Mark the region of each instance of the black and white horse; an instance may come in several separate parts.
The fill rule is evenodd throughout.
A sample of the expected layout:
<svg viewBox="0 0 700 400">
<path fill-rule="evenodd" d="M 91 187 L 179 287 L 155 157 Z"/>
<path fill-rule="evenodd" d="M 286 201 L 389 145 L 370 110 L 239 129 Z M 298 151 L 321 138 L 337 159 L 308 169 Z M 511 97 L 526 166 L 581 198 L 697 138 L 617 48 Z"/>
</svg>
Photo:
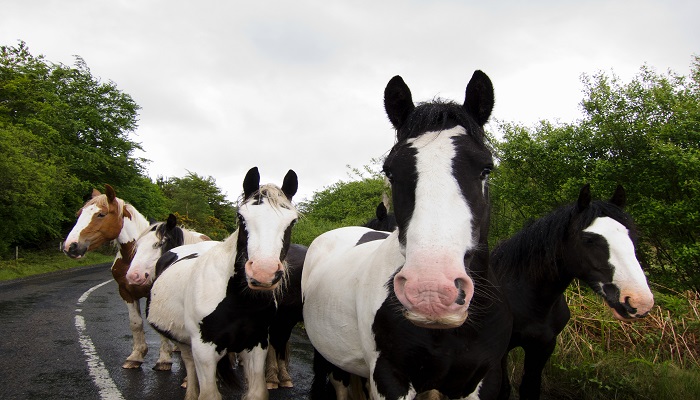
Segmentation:
<svg viewBox="0 0 700 400">
<path fill-rule="evenodd" d="M 509 348 L 522 347 L 525 352 L 523 377 L 519 390 L 519 399 L 539 399 L 542 372 L 555 347 L 557 337 L 571 316 L 563 293 L 574 278 L 584 281 L 597 293 L 604 298 L 616 318 L 627 321 L 646 316 L 655 302 L 635 253 L 637 234 L 632 218 L 623 210 L 626 196 L 623 187 L 619 185 L 610 201 L 591 201 L 590 187 L 586 185 L 581 188 L 577 201 L 554 211 L 531 224 L 497 246 L 491 254 L 491 265 L 508 298 L 513 315 L 513 328 Z M 509 399 L 511 389 L 507 371 L 507 354 L 502 358 L 502 370 L 486 380 L 502 379 L 500 399 Z"/>
<path fill-rule="evenodd" d="M 435 389 L 453 398 L 464 398 L 477 391 L 486 398 L 496 395 L 476 389 L 489 369 L 496 369 L 506 349 L 510 337 L 511 319 L 505 300 L 490 270 L 487 240 L 489 220 L 488 174 L 493 166 L 492 156 L 484 142 L 483 128 L 493 108 L 493 88 L 490 80 L 482 71 L 476 71 L 467 86 L 464 104 L 436 101 L 415 106 L 409 89 L 400 77 L 394 77 L 385 88 L 385 107 L 390 120 L 397 131 L 397 141 L 386 158 L 383 168 L 392 185 L 393 203 L 398 228 L 385 238 L 376 238 L 376 231 L 362 227 L 346 227 L 321 234 L 309 247 L 302 277 L 305 329 L 318 355 L 314 368 L 317 375 L 338 368 L 368 380 L 372 399 L 412 399 L 418 393 Z M 338 398 L 347 395 L 338 384 Z"/>
<path fill-rule="evenodd" d="M 259 186 L 260 177 L 257 168 L 252 168 L 247 174 L 243 183 L 244 193 L 242 204 L 238 207 L 239 227 L 229 238 L 200 254 L 196 248 L 206 242 L 178 247 L 165 254 L 157 264 L 156 279 L 151 290 L 148 312 L 148 322 L 161 333 L 179 343 L 188 381 L 186 399 L 204 398 L 209 399 L 221 399 L 217 386 L 217 364 L 224 372 L 231 364 L 224 357 L 228 352 L 238 353 L 241 358 L 247 385 L 245 399 L 267 399 L 268 395 L 265 380 L 265 362 L 268 346 L 268 331 L 275 317 L 279 300 L 283 294 L 286 266 L 283 261 L 290 246 L 291 230 L 299 215 L 291 201 L 298 187 L 296 174 L 290 170 L 285 177 L 282 188 L 270 184 Z"/>
<path fill-rule="evenodd" d="M 192 244 L 204 241 L 212 241 L 209 237 L 201 233 L 181 227 L 177 225 L 177 217 L 171 213 L 165 222 L 158 222 L 153 224 L 138 237 L 131 262 L 126 274 L 126 278 L 129 283 L 133 285 L 148 286 L 152 285 L 155 275 L 155 267 L 156 263 L 161 256 L 167 252 L 175 248 L 183 245 Z M 210 246 L 217 242 L 211 242 Z"/>
</svg>

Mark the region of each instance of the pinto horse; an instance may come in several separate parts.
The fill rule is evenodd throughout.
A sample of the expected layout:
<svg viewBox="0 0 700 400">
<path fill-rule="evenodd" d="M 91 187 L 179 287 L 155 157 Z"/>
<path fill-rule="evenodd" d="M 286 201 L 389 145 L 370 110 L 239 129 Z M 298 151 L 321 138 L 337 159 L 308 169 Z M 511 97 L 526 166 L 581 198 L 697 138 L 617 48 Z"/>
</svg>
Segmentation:
<svg viewBox="0 0 700 400">
<path fill-rule="evenodd" d="M 151 287 L 155 276 L 155 265 L 157 261 L 163 254 L 172 249 L 179 246 L 211 240 L 208 236 L 179 226 L 177 224 L 177 217 L 173 214 L 169 214 L 168 219 L 164 222 L 158 222 L 151 225 L 148 229 L 143 232 L 137 240 L 132 259 L 126 274 L 127 281 L 131 284 Z"/>
<path fill-rule="evenodd" d="M 266 379 L 268 389 L 275 389 L 279 387 L 293 387 L 293 382 L 288 370 L 289 355 L 288 344 L 291 333 L 295 325 L 302 320 L 302 308 L 300 283 L 303 264 L 306 252 L 306 247 L 298 244 L 291 244 L 285 260 L 288 272 L 284 295 L 279 302 L 276 316 L 270 327 L 270 343 L 271 347 L 268 351 L 268 358 L 266 364 Z M 184 246 L 205 241 L 197 246 L 187 247 L 188 251 L 195 251 L 200 255 L 217 245 L 219 241 L 212 241 L 205 235 L 177 226 L 177 221 L 174 215 L 170 214 L 166 222 L 153 223 L 137 240 L 132 261 L 126 276 L 130 284 L 151 286 L 156 275 L 156 264 L 161 256 L 180 246 Z M 163 259 L 167 263 L 176 253 L 172 253 Z"/>
<path fill-rule="evenodd" d="M 311 395 L 315 399 L 324 394 L 315 394 L 316 378 L 337 368 L 368 380 L 370 397 L 374 399 L 413 399 L 417 393 L 435 389 L 453 398 L 465 398 L 476 390 L 488 370 L 496 368 L 506 350 L 510 336 L 511 320 L 506 301 L 489 268 L 488 235 L 489 216 L 488 175 L 493 165 L 492 156 L 484 142 L 484 127 L 493 107 L 493 89 L 490 79 L 482 71 L 476 71 L 467 86 L 464 105 L 437 100 L 415 106 L 409 89 L 399 75 L 391 79 L 386 88 L 384 102 L 388 117 L 397 131 L 397 141 L 386 158 L 382 169 L 392 184 L 393 207 L 399 228 L 384 238 L 375 238 L 376 231 L 363 227 L 347 227 L 326 232 L 315 239 L 309 247 L 302 275 L 303 312 L 306 331 L 316 351 L 314 367 L 315 379 Z M 347 398 L 340 385 L 335 384 L 338 398 Z M 478 391 L 485 399 L 497 393 Z"/>
<path fill-rule="evenodd" d="M 88 251 L 94 250 L 105 243 L 116 239 L 119 249 L 111 269 L 114 278 L 118 285 L 120 295 L 127 305 L 129 316 L 129 323 L 133 339 L 132 351 L 122 366 L 124 368 L 140 368 L 148 349 L 145 338 L 144 323 L 140 308 L 139 300 L 147 296 L 151 286 L 133 285 L 128 282 L 126 276 L 134 252 L 136 240 L 149 226 L 149 222 L 136 208 L 117 197 L 113 188 L 109 185 L 105 185 L 105 195 L 94 189 L 91 197 L 77 213 L 77 222 L 65 240 L 63 252 L 71 258 L 80 258 Z M 171 345 L 166 338 L 162 338 L 159 356 L 154 370 L 171 370 Z"/>
<path fill-rule="evenodd" d="M 523 377 L 519 390 L 519 399 L 539 399 L 542 372 L 555 347 L 558 334 L 563 330 L 570 317 L 570 312 L 563 293 L 574 278 L 585 282 L 606 301 L 617 319 L 628 321 L 646 316 L 653 306 L 654 300 L 641 267 L 635 255 L 637 232 L 632 218 L 623 210 L 626 196 L 622 186 L 618 186 L 610 201 L 591 201 L 590 186 L 586 185 L 581 188 L 577 201 L 554 211 L 531 224 L 497 246 L 491 254 L 491 264 L 508 298 L 513 316 L 513 328 L 509 348 L 522 347 L 525 352 Z M 508 399 L 512 391 L 507 372 L 507 354 L 502 359 L 501 370 L 489 374 L 486 381 L 502 379 L 500 399 Z"/>
<path fill-rule="evenodd" d="M 159 259 L 147 309 L 147 317 L 152 326 L 162 334 L 179 343 L 187 374 L 186 399 L 204 398 L 209 399 L 221 399 L 217 386 L 217 367 L 222 374 L 231 367 L 225 355 L 231 352 L 240 354 L 247 383 L 246 399 L 267 399 L 268 395 L 265 380 L 265 363 L 268 345 L 268 332 L 276 314 L 279 299 L 284 296 L 283 288 L 286 266 L 283 262 L 290 247 L 291 230 L 299 215 L 290 200 L 298 188 L 297 175 L 291 169 L 286 175 L 281 189 L 271 184 L 259 186 L 260 175 L 257 168 L 252 168 L 246 175 L 243 185 L 244 191 L 242 203 L 238 209 L 238 229 L 228 238 L 201 254 L 187 249 L 206 242 L 175 248 Z"/>
</svg>

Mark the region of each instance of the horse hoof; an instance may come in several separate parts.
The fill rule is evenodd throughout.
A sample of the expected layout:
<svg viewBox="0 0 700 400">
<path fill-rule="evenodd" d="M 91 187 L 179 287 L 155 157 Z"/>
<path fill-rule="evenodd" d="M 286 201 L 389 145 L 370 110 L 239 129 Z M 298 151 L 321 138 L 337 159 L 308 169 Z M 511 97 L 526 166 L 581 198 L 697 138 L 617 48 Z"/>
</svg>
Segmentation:
<svg viewBox="0 0 700 400">
<path fill-rule="evenodd" d="M 267 382 L 267 389 L 270 390 L 278 389 L 278 384 L 276 383 Z"/>
<path fill-rule="evenodd" d="M 286 380 L 280 382 L 279 386 L 283 388 L 292 388 L 294 387 L 292 381 L 290 380 Z"/>
<path fill-rule="evenodd" d="M 158 362 L 153 368 L 153 370 L 158 371 L 171 371 L 172 363 L 164 362 Z"/>
<path fill-rule="evenodd" d="M 142 363 L 143 362 L 137 361 L 133 361 L 127 360 L 122 366 L 122 368 L 127 369 L 137 369 L 141 367 Z"/>
</svg>

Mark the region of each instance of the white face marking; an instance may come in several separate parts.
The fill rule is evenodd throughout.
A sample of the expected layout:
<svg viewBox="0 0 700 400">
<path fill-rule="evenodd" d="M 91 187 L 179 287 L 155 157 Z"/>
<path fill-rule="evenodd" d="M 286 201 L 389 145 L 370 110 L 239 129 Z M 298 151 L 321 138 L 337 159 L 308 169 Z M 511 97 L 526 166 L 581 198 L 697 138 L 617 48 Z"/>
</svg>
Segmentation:
<svg viewBox="0 0 700 400">
<path fill-rule="evenodd" d="M 247 203 L 240 207 L 239 213 L 243 216 L 248 234 L 248 247 L 249 257 L 258 256 L 268 258 L 279 258 L 283 242 L 284 232 L 289 226 L 298 216 L 297 211 L 282 207 L 274 208 L 268 204 L 268 199 L 263 199 L 264 203 L 258 205 Z"/>
<path fill-rule="evenodd" d="M 472 235 L 472 213 L 453 174 L 452 158 L 456 155 L 452 137 L 465 134 L 464 128 L 459 126 L 442 132 L 429 132 L 408 141 L 416 150 L 418 179 L 415 196 L 416 204 L 407 231 L 407 242 L 414 246 L 411 251 L 450 252 L 462 258 L 467 250 L 473 249 L 475 245 Z M 407 262 L 410 255 L 407 254 Z"/>
<path fill-rule="evenodd" d="M 158 242 L 158 238 L 155 231 L 149 231 L 137 240 L 136 245 L 136 251 L 126 275 L 137 272 L 142 275 L 147 272 L 153 278 L 155 271 L 155 265 L 161 254 L 161 249 L 159 246 L 155 246 Z"/>
<path fill-rule="evenodd" d="M 90 223 L 92 221 L 93 215 L 100 212 L 100 208 L 96 204 L 92 204 L 82 209 L 82 210 L 75 225 L 66 238 L 65 243 L 68 244 L 79 241 L 79 237 L 82 230 L 86 228 Z"/>
<path fill-rule="evenodd" d="M 590 232 L 603 236 L 606 240 L 608 244 L 610 253 L 609 263 L 614 267 L 613 282 L 621 291 L 625 291 L 629 288 L 634 288 L 641 289 L 643 286 L 648 291 L 646 278 L 636 257 L 634 246 L 624 225 L 609 217 L 600 217 L 595 219 L 591 225 L 583 231 Z"/>
</svg>

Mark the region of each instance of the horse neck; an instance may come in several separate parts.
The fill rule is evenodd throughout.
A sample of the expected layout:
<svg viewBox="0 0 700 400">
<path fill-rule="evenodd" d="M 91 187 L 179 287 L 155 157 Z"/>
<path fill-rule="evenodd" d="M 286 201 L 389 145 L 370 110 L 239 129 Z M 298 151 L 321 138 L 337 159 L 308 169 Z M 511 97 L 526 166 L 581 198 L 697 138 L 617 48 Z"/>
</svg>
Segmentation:
<svg viewBox="0 0 700 400">
<path fill-rule="evenodd" d="M 150 225 L 147 219 L 135 208 L 129 204 L 125 203 L 123 206 L 125 211 L 128 211 L 128 217 L 126 212 L 123 218 L 123 226 L 117 239 L 120 246 L 124 244 L 136 241 L 139 237 Z"/>
<path fill-rule="evenodd" d="M 558 297 L 568 286 L 574 278 L 569 272 L 562 249 L 564 241 L 564 230 L 566 226 L 550 215 L 540 219 L 497 246 L 491 254 L 491 260 L 499 279 L 509 281 L 528 281 L 530 287 L 536 288 L 539 296 L 550 297 Z M 557 232 L 548 240 L 544 240 L 539 233 L 550 232 Z"/>
</svg>

